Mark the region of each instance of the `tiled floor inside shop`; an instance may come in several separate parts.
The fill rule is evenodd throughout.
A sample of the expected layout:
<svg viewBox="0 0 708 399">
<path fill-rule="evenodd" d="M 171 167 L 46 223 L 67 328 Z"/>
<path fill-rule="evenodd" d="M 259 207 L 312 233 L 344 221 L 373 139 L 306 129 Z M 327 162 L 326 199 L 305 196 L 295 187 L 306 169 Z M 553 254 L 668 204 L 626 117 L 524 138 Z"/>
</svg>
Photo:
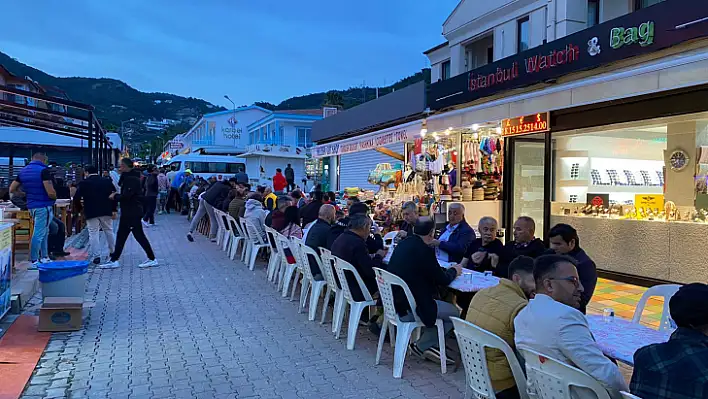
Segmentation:
<svg viewBox="0 0 708 399">
<path fill-rule="evenodd" d="M 593 313 L 602 314 L 604 308 L 613 308 L 616 316 L 627 319 L 632 319 L 637 303 L 647 288 L 637 286 L 613 281 L 601 278 L 599 280 L 591 302 L 588 307 L 589 313 Z M 641 322 L 646 325 L 657 329 L 658 327 L 663 306 L 663 300 L 657 297 L 653 297 L 648 300 L 643 313 Z"/>
</svg>

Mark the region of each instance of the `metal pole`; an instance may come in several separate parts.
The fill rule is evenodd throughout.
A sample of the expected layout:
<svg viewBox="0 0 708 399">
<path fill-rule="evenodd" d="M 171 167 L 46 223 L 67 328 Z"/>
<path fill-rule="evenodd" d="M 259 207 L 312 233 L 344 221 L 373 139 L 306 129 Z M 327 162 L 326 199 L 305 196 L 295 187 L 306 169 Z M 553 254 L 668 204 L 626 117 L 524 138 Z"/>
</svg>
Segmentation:
<svg viewBox="0 0 708 399">
<path fill-rule="evenodd" d="M 88 121 L 89 119 L 88 130 L 88 140 L 89 158 L 89 162 L 90 164 L 94 164 L 93 142 L 93 112 L 89 110 Z"/>
</svg>

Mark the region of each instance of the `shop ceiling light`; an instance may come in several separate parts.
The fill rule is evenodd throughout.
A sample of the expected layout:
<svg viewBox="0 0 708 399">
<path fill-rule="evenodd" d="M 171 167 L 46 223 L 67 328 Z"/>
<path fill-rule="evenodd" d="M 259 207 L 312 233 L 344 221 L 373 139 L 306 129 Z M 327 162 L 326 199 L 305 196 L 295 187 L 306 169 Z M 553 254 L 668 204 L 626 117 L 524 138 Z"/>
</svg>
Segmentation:
<svg viewBox="0 0 708 399">
<path fill-rule="evenodd" d="M 476 123 L 472 125 L 472 130 L 475 131 L 479 130 L 479 124 Z"/>
<path fill-rule="evenodd" d="M 426 128 L 422 128 L 420 132 L 421 137 L 425 137 L 426 133 L 427 135 L 427 130 Z"/>
<path fill-rule="evenodd" d="M 496 133 L 498 134 L 502 134 L 502 128 L 500 127 L 496 127 Z"/>
</svg>

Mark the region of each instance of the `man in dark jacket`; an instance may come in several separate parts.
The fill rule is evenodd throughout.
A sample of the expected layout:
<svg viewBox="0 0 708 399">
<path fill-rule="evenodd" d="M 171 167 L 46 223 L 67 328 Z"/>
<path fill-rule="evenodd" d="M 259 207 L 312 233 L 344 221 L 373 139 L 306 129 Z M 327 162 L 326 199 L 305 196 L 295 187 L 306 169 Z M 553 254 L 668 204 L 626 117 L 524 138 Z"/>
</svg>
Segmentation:
<svg viewBox="0 0 708 399">
<path fill-rule="evenodd" d="M 469 246 L 476 237 L 476 235 L 474 231 L 464 218 L 465 208 L 461 203 L 451 203 L 448 208 L 448 224 L 442 232 L 439 238 L 431 242 L 431 246 L 436 247 L 436 255 L 439 260 L 460 263 L 467 252 Z"/>
<path fill-rule="evenodd" d="M 318 252 L 320 248 L 324 248 L 329 249 L 327 243 L 330 232 L 331 225 L 335 220 L 335 209 L 333 205 L 325 204 L 320 208 L 318 220 L 312 225 L 307 233 L 306 241 L 306 245 Z M 322 280 L 323 277 L 315 260 L 310 259 L 312 274 L 316 280 Z"/>
<path fill-rule="evenodd" d="M 462 262 L 462 267 L 467 267 L 481 272 L 488 271 L 492 271 L 495 276 L 508 278 L 508 264 L 510 260 L 506 253 L 504 245 L 496 237 L 498 226 L 497 221 L 491 217 L 482 217 L 478 223 L 478 229 L 481 237 L 472 241 Z"/>
<path fill-rule="evenodd" d="M 370 256 L 365 240 L 369 236 L 372 221 L 368 216 L 362 215 L 354 215 L 349 220 L 348 229 L 341 234 L 333 243 L 331 249 L 332 254 L 351 264 L 357 271 L 361 277 L 367 289 L 372 295 L 378 290 L 374 271 L 372 267 L 382 267 L 382 261 L 385 254 L 384 250 L 379 250 L 376 254 Z M 364 300 L 364 296 L 355 277 L 351 273 L 346 272 L 348 285 L 355 301 L 360 301 Z"/>
<path fill-rule="evenodd" d="M 314 191 L 313 194 L 313 200 L 309 203 L 300 209 L 300 216 L 302 220 L 302 226 L 305 227 L 310 223 L 318 219 L 319 211 L 320 208 L 323 204 L 323 191 Z"/>
<path fill-rule="evenodd" d="M 294 171 L 290 164 L 287 164 L 287 166 L 284 171 L 284 175 L 286 180 L 287 186 L 287 190 L 290 191 L 295 189 L 296 188 Z"/>
<path fill-rule="evenodd" d="M 278 197 L 276 202 L 277 208 L 268 214 L 265 219 L 265 225 L 274 229 L 279 232 L 287 227 L 287 222 L 285 216 L 285 209 L 292 205 L 292 198 L 288 196 L 282 195 Z"/>
<path fill-rule="evenodd" d="M 99 264 L 101 260 L 101 250 L 99 244 L 99 235 L 102 229 L 111 254 L 115 251 L 115 238 L 113 230 L 113 220 L 116 216 L 116 207 L 115 202 L 109 199 L 110 195 L 116 191 L 111 180 L 100 177 L 95 166 L 88 166 L 86 170 L 88 174 L 87 178 L 79 183 L 77 190 L 74 197 L 74 208 L 83 211 L 89 233 L 89 259 L 93 259 L 93 264 Z"/>
<path fill-rule="evenodd" d="M 228 214 L 232 217 L 237 221 L 244 216 L 245 210 L 245 196 L 248 191 L 245 184 L 238 183 L 237 187 L 235 190 L 235 196 L 230 202 L 228 206 Z"/>
<path fill-rule="evenodd" d="M 227 198 L 231 189 L 235 188 L 237 183 L 235 178 L 232 178 L 227 181 L 215 182 L 201 195 L 196 213 L 191 222 L 187 238 L 190 242 L 194 242 L 193 234 L 202 218 L 207 214 L 210 220 L 210 230 L 209 237 L 212 242 L 216 242 L 216 237 L 218 230 L 218 222 L 214 212 L 214 208 L 218 209 L 218 205 Z"/>
<path fill-rule="evenodd" d="M 131 232 L 136 240 L 145 252 L 147 256 L 148 260 L 138 265 L 138 267 L 145 268 L 159 266 L 148 239 L 143 230 L 141 219 L 143 215 L 143 197 L 140 176 L 140 172 L 133 167 L 133 161 L 129 158 L 122 158 L 119 169 L 121 173 L 119 181 L 120 194 L 114 192 L 108 197 L 112 200 L 116 200 L 120 203 L 121 213 L 116 239 L 115 251 L 111 254 L 109 262 L 98 267 L 108 269 L 118 268 L 120 266 L 118 261 L 122 253 L 125 243 Z"/>
<path fill-rule="evenodd" d="M 349 214 L 348 216 L 336 221 L 331 227 L 328 239 L 328 246 L 329 248 L 339 235 L 345 231 L 348 225 L 350 218 L 356 215 L 363 215 L 369 217 L 369 207 L 363 203 L 357 202 L 349 207 Z M 367 247 L 370 254 L 373 254 L 380 250 L 384 249 L 383 240 L 378 229 L 372 226 L 370 233 L 366 240 Z"/>
<path fill-rule="evenodd" d="M 557 224 L 549 231 L 549 237 L 550 249 L 556 253 L 573 257 L 577 262 L 576 266 L 580 282 L 585 290 L 581 294 L 581 301 L 579 309 L 585 315 L 587 306 L 591 299 L 596 286 L 598 277 L 595 264 L 592 260 L 579 245 L 579 238 L 577 232 L 572 226 L 565 224 Z"/>
<path fill-rule="evenodd" d="M 542 240 L 535 237 L 535 222 L 531 217 L 525 216 L 520 216 L 514 224 L 513 229 L 514 240 L 507 243 L 505 246 L 506 251 L 509 255 L 510 261 L 519 256 L 527 256 L 534 259 L 544 254 L 547 250 Z"/>
<path fill-rule="evenodd" d="M 447 302 L 436 300 L 438 286 L 448 286 L 455 278 L 461 274 L 462 268 L 459 264 L 446 270 L 440 266 L 435 255 L 435 251 L 429 244 L 434 240 L 435 224 L 430 217 L 421 217 L 415 224 L 412 235 L 399 243 L 390 260 L 387 270 L 403 279 L 408 286 L 416 302 L 415 312 L 425 325 L 421 338 L 411 345 L 411 349 L 420 356 L 428 358 L 439 363 L 440 359 L 437 329 L 435 323 L 438 318 L 442 319 L 446 334 L 453 329 L 450 317 L 459 317 L 459 312 L 455 305 Z M 404 292 L 400 289 L 394 289 L 394 301 L 397 313 L 404 319 L 415 320 Z"/>
<path fill-rule="evenodd" d="M 145 208 L 142 222 L 144 227 L 148 227 L 155 224 L 154 218 L 157 205 L 157 199 L 159 188 L 157 176 L 158 176 L 158 169 L 154 166 L 149 166 L 148 175 L 143 179 Z"/>
</svg>

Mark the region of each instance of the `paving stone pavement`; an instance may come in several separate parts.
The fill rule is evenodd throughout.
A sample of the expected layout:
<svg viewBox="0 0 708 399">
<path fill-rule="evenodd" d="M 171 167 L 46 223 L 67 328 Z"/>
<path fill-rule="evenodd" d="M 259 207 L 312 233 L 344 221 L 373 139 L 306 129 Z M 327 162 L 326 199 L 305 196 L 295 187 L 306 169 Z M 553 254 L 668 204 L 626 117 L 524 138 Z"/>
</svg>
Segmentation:
<svg viewBox="0 0 708 399">
<path fill-rule="evenodd" d="M 346 350 L 346 323 L 339 341 L 329 332 L 331 325 L 308 321 L 306 314 L 297 314 L 297 304 L 281 297 L 266 279 L 263 263 L 250 272 L 241 262 L 231 260 L 214 244 L 197 234 L 194 244 L 186 241 L 187 219 L 174 214 L 158 216 L 156 226 L 147 231 L 161 266 L 144 270 L 135 267 L 146 258 L 137 243 L 130 238 L 119 270 L 90 270 L 85 299 L 84 328 L 78 332 L 54 333 L 22 398 L 371 398 L 442 398 L 463 396 L 465 378 L 462 366 L 442 376 L 438 365 L 409 356 L 406 360 L 402 379 L 392 378 L 392 350 L 387 343 L 379 366 L 375 366 L 376 338 L 363 327 L 359 329 L 355 351 Z"/>
</svg>

